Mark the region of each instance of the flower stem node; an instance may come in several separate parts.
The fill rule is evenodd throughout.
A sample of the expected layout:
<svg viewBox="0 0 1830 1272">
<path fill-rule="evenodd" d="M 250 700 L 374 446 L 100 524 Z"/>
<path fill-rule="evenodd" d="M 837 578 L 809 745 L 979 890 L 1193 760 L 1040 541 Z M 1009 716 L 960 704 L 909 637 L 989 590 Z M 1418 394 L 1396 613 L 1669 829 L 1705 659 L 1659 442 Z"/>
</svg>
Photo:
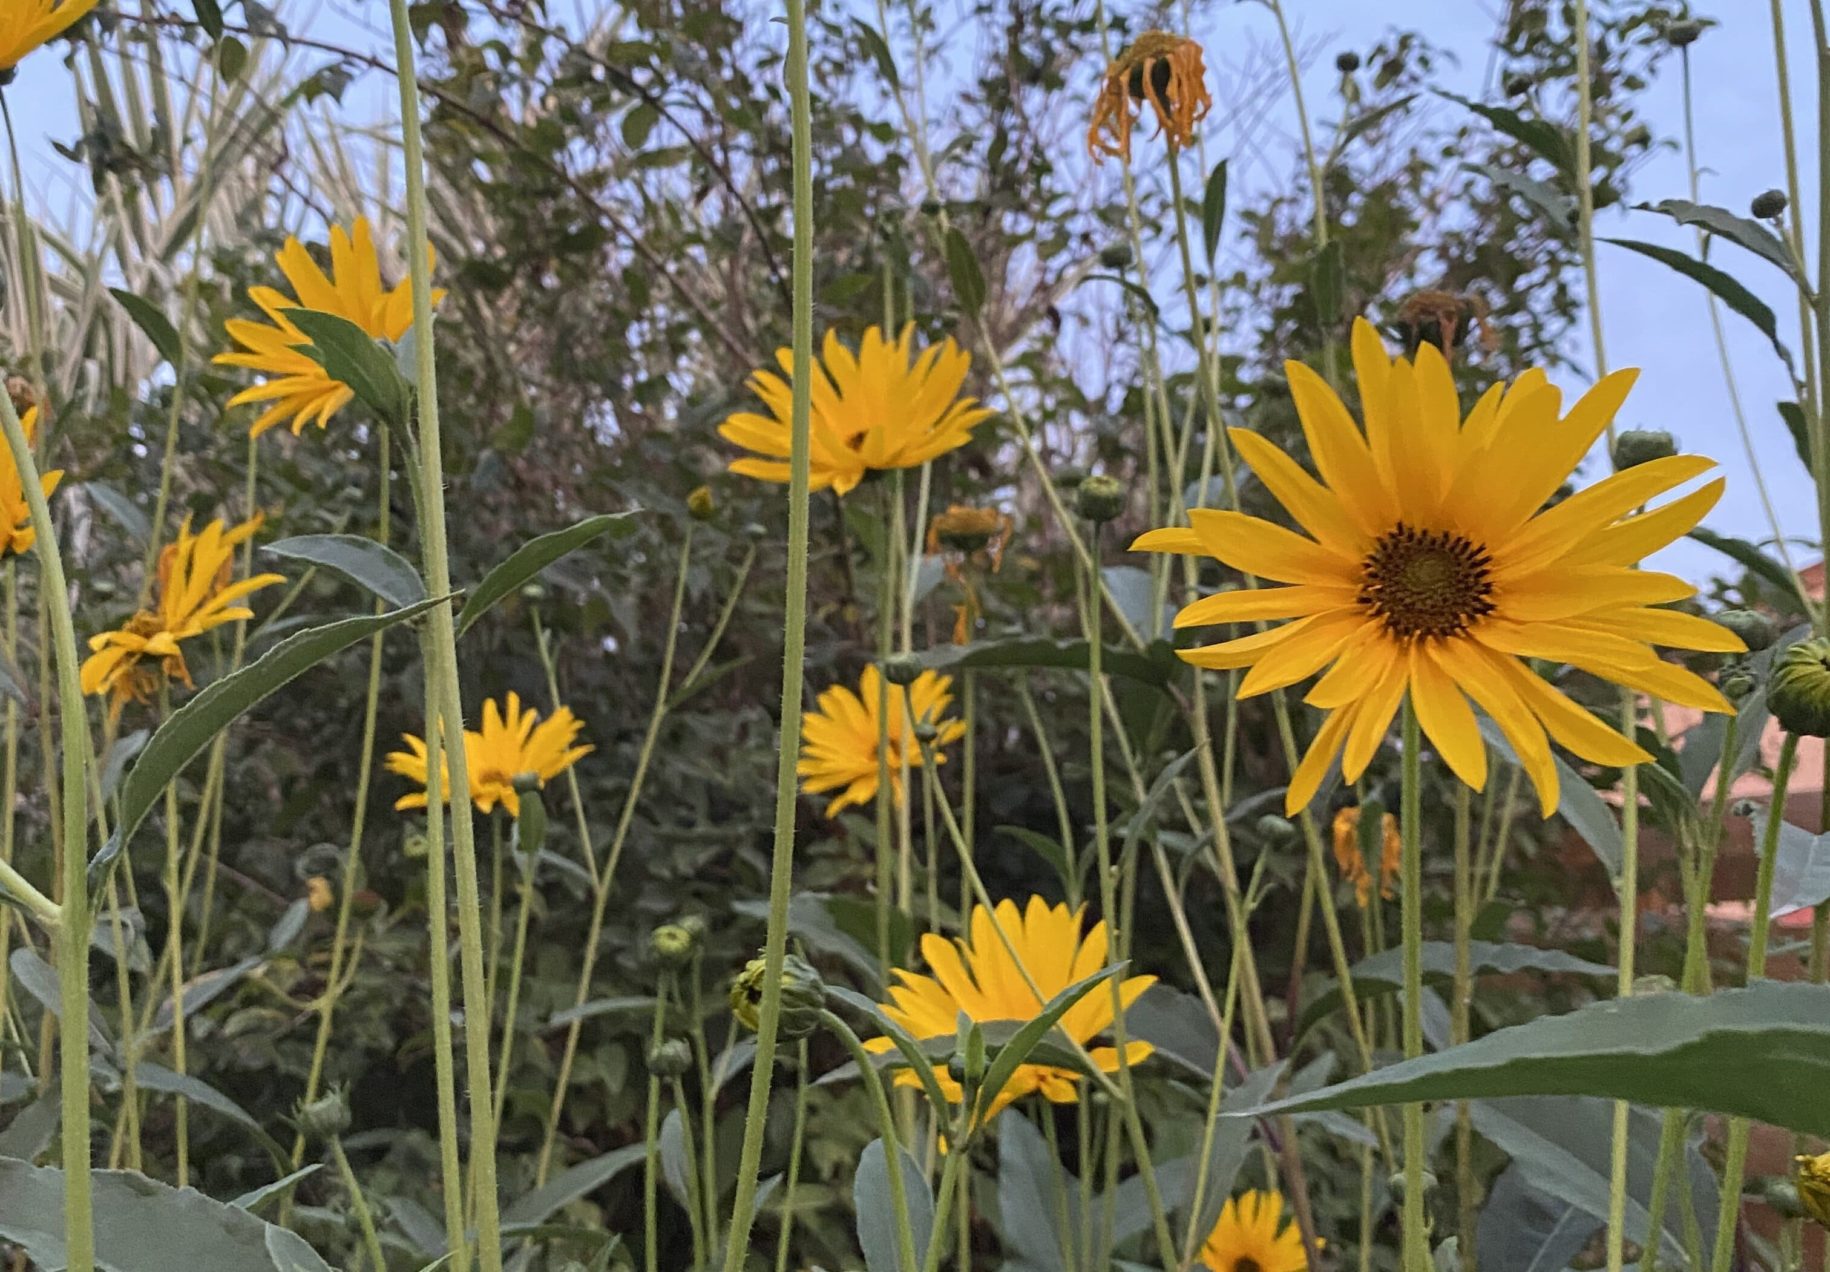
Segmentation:
<svg viewBox="0 0 1830 1272">
<path fill-rule="evenodd" d="M 1778 637 L 1777 626 L 1770 617 L 1757 611 L 1736 608 L 1722 611 L 1714 616 L 1715 621 L 1741 638 L 1749 652 L 1758 652 L 1769 648 Z"/>
<path fill-rule="evenodd" d="M 680 1077 L 688 1071 L 692 1064 L 692 1053 L 687 1043 L 680 1039 L 666 1039 L 648 1048 L 645 1059 L 647 1071 L 653 1078 L 670 1079 Z"/>
<path fill-rule="evenodd" d="M 1613 452 L 1614 465 L 1617 471 L 1624 470 L 1674 456 L 1678 453 L 1675 438 L 1668 432 L 1661 430 L 1624 430 L 1617 436 Z"/>
<path fill-rule="evenodd" d="M 1787 194 L 1777 189 L 1769 189 L 1753 197 L 1750 206 L 1751 215 L 1759 219 L 1776 219 L 1783 215 L 1788 205 Z"/>
<path fill-rule="evenodd" d="M 299 1106 L 294 1119 L 301 1132 L 309 1138 L 327 1140 L 341 1136 L 349 1127 L 351 1118 L 346 1095 L 342 1087 L 333 1087 L 317 1100 Z"/>
<path fill-rule="evenodd" d="M 1769 681 L 1767 694 L 1769 710 L 1785 730 L 1796 735 L 1822 738 L 1830 736 L 1830 639 L 1818 637 L 1796 643 L 1779 656 Z"/>
<path fill-rule="evenodd" d="M 1076 511 L 1086 520 L 1095 524 L 1102 524 L 1116 518 L 1123 512 L 1125 503 L 1125 489 L 1119 481 L 1107 475 L 1094 475 L 1083 479 L 1076 491 Z"/>
<path fill-rule="evenodd" d="M 649 944 L 650 952 L 656 963 L 665 968 L 678 969 L 688 966 L 699 950 L 700 942 L 698 937 L 683 924 L 669 923 L 656 928 L 650 935 Z"/>
<path fill-rule="evenodd" d="M 785 1039 L 799 1039 L 814 1032 L 825 1006 L 825 988 L 817 970 L 796 955 L 787 955 L 782 968 L 780 1034 Z M 751 960 L 733 983 L 729 997 L 730 1006 L 738 1021 L 753 1031 L 759 1028 L 767 961 L 761 955 Z"/>
<path fill-rule="evenodd" d="M 1403 1171 L 1390 1175 L 1388 1182 L 1391 1194 L 1395 1202 L 1401 1202 L 1405 1191 L 1405 1181 Z M 1423 1189 L 1426 1196 L 1435 1192 L 1437 1188 L 1437 1179 L 1434 1172 L 1425 1170 L 1422 1176 Z"/>
<path fill-rule="evenodd" d="M 1788 1219 L 1798 1219 L 1806 1217 L 1801 1194 L 1797 1185 L 1792 1179 L 1780 1176 L 1773 1176 L 1764 1180 L 1759 1189 L 1759 1194 L 1769 1207 L 1782 1217 Z"/>
<path fill-rule="evenodd" d="M 1662 974 L 1649 974 L 1635 978 L 1632 989 L 1633 996 L 1637 997 L 1678 992 L 1678 985 L 1672 977 Z"/>
</svg>

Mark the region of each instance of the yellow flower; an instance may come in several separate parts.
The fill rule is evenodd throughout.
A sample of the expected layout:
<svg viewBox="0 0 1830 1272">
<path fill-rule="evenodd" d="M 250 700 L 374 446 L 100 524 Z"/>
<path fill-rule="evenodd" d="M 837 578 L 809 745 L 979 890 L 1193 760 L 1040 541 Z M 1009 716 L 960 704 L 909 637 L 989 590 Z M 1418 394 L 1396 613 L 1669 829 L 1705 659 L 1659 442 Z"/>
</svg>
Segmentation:
<svg viewBox="0 0 1830 1272">
<path fill-rule="evenodd" d="M 971 359 L 950 338 L 914 357 L 912 323 L 891 343 L 877 326 L 867 330 L 856 355 L 829 330 L 813 374 L 810 455 L 812 490 L 831 488 L 842 495 L 856 486 L 868 471 L 916 467 L 968 442 L 972 428 L 992 413 L 973 398 L 959 396 Z M 735 412 L 719 428 L 721 436 L 756 455 L 733 460 L 730 471 L 782 484 L 790 479 L 792 352 L 783 347 L 776 357 L 786 377 L 758 369 L 747 382 L 771 413 Z"/>
<path fill-rule="evenodd" d="M 194 688 L 181 643 L 216 627 L 252 617 L 251 610 L 237 603 L 254 592 L 285 580 L 277 573 L 263 573 L 238 582 L 230 583 L 234 551 L 259 529 L 264 519 L 259 514 L 231 528 L 220 518 L 211 521 L 200 534 L 192 534 L 190 517 L 185 520 L 175 541 L 164 546 L 157 564 L 154 608 L 137 612 L 122 628 L 92 637 L 88 644 L 92 652 L 81 668 L 81 686 L 86 694 L 109 693 L 112 711 L 118 713 L 128 699 L 144 703 L 161 684 L 171 680 Z"/>
<path fill-rule="evenodd" d="M 1360 842 L 1361 808 L 1343 807 L 1336 813 L 1332 828 L 1334 854 L 1343 879 L 1354 884 L 1358 904 L 1363 907 L 1369 905 L 1372 881 Z M 1402 846 L 1395 815 L 1386 812 L 1382 820 L 1381 837 L 1380 894 L 1389 901 L 1394 894 L 1393 887 L 1401 872 Z"/>
<path fill-rule="evenodd" d="M 1146 103 L 1155 115 L 1160 131 L 1172 149 L 1189 146 L 1194 140 L 1194 126 L 1207 115 L 1213 102 L 1205 86 L 1204 54 L 1199 44 L 1191 39 L 1155 29 L 1142 34 L 1108 66 L 1092 110 L 1087 141 L 1089 153 L 1097 163 L 1108 154 L 1129 162 L 1131 135 Z"/>
<path fill-rule="evenodd" d="M 563 705 L 542 723 L 536 711 L 524 710 L 516 693 L 507 695 L 505 712 L 493 699 L 484 703 L 482 732 L 465 729 L 466 768 L 471 799 L 478 810 L 489 814 L 499 803 L 511 817 L 519 817 L 519 798 L 513 784 L 516 777 L 531 773 L 542 784 L 565 771 L 594 747 L 573 745 L 584 724 Z M 428 778 L 428 745 L 418 736 L 402 734 L 408 750 L 391 752 L 385 759 L 386 769 L 425 786 Z M 427 794 L 424 789 L 404 795 L 395 804 L 397 810 L 427 807 Z M 441 790 L 446 801 L 450 796 L 448 753 L 441 750 Z"/>
<path fill-rule="evenodd" d="M 991 913 L 981 906 L 973 908 L 965 938 L 950 941 L 930 932 L 921 938 L 921 951 L 932 976 L 899 969 L 883 1012 L 917 1040 L 956 1036 L 959 1015 L 980 1023 L 1032 1020 L 1049 998 L 1107 965 L 1108 933 L 1103 920 L 1081 938 L 1083 910 L 1050 904 L 1033 895 L 1021 915 L 1012 899 L 997 903 L 995 928 Z M 983 1093 L 975 1124 L 987 1123 L 1012 1102 L 1035 1091 L 1054 1103 L 1077 1103 L 1080 1073 L 1046 1064 L 1020 1065 L 1001 1091 Z M 1113 995 L 1103 984 L 1093 989 L 1063 1015 L 1057 1027 L 1083 1046 L 1110 1029 L 1114 1022 Z M 1126 1009 L 1157 979 L 1151 975 L 1128 978 L 1119 987 L 1120 1004 Z M 1105 1073 L 1119 1070 L 1118 1050 L 1108 1046 L 1089 1048 L 1089 1057 Z M 1127 1044 L 1125 1063 L 1136 1065 L 1153 1053 L 1151 1043 L 1133 1040 Z M 963 1088 L 942 1068 L 935 1075 L 948 1100 L 963 1100 Z M 895 1045 L 885 1036 L 866 1041 L 867 1050 L 883 1054 Z M 897 1085 L 920 1087 L 920 1079 L 906 1068 L 896 1076 Z M 997 933 L 1001 927 L 1021 961 L 1021 971 Z M 1022 970 L 1036 986 L 1032 992 Z"/>
<path fill-rule="evenodd" d="M 1796 1182 L 1801 1204 L 1806 1213 L 1820 1225 L 1830 1229 L 1830 1152 L 1814 1156 L 1800 1156 L 1796 1158 Z"/>
<path fill-rule="evenodd" d="M 1227 1201 L 1199 1256 L 1204 1266 L 1214 1272 L 1307 1272 L 1309 1265 L 1298 1230 L 1284 1219 L 1282 1194 L 1253 1190 Z"/>
<path fill-rule="evenodd" d="M 951 678 L 926 669 L 908 687 L 889 685 L 887 730 L 880 730 L 878 710 L 883 677 L 874 663 L 863 670 L 858 692 L 840 684 L 827 688 L 817 699 L 817 710 L 804 716 L 802 749 L 797 768 L 805 790 L 816 794 L 844 787 L 825 809 L 830 818 L 847 807 L 873 801 L 878 791 L 880 731 L 884 734 L 893 798 L 899 806 L 904 798 L 901 771 L 905 761 L 912 769 L 925 762 L 919 740 L 908 737 L 911 712 L 916 722 L 933 724 L 938 732 L 931 743 L 937 763 L 946 761 L 940 750 L 964 736 L 964 722 L 942 719 L 952 701 Z"/>
<path fill-rule="evenodd" d="M 25 498 L 21 476 L 8 449 L 0 445 L 0 556 L 27 553 L 35 544 L 35 531 L 31 523 L 31 513 Z M 34 406 L 25 411 L 20 420 L 27 442 L 34 440 L 39 421 L 39 410 Z M 64 475 L 62 469 L 41 474 L 41 489 L 47 499 L 53 494 Z"/>
<path fill-rule="evenodd" d="M 385 289 L 368 219 L 359 217 L 347 234 L 341 226 L 330 227 L 331 274 L 327 276 L 298 238 L 289 238 L 275 259 L 293 289 L 294 297 L 265 286 L 251 287 L 248 296 L 269 316 L 269 324 L 233 318 L 226 323 L 226 332 L 244 351 L 218 354 L 214 363 L 254 369 L 268 378 L 230 399 L 229 407 L 258 402 L 271 402 L 249 429 L 256 437 L 289 416 L 291 431 L 297 436 L 309 421 L 325 428 L 330 418 L 353 399 L 354 392 L 303 351 L 313 343 L 287 316 L 287 310 L 310 309 L 343 317 L 377 340 L 400 341 L 413 322 L 410 280 L 403 279 L 391 289 Z M 435 304 L 444 291 L 434 290 Z"/>
<path fill-rule="evenodd" d="M 1175 626 L 1290 620 L 1238 639 L 1181 652 L 1183 659 L 1205 668 L 1250 668 L 1238 691 L 1242 698 L 1297 683 L 1326 669 L 1304 700 L 1328 714 L 1290 783 L 1285 806 L 1291 814 L 1308 804 L 1337 754 L 1348 783 L 1362 775 L 1408 692 L 1423 731 L 1457 777 L 1478 791 L 1488 777 L 1486 751 L 1469 699 L 1496 722 L 1531 779 L 1547 817 L 1559 800 L 1550 740 L 1599 765 L 1647 762 L 1650 756 L 1533 673 L 1525 659 L 1560 663 L 1664 701 L 1708 711 L 1733 711 L 1713 685 L 1657 656 L 1652 645 L 1718 652 L 1742 651 L 1742 641 L 1717 623 L 1662 607 L 1695 594 L 1681 578 L 1631 567 L 1693 527 L 1722 494 L 1721 479 L 1646 513 L 1635 509 L 1714 466 L 1707 458 L 1674 455 L 1619 472 L 1548 508 L 1544 506 L 1602 435 L 1636 376 L 1620 371 L 1599 382 L 1560 419 L 1560 395 L 1537 370 L 1487 392 L 1463 420 L 1450 368 L 1434 345 L 1419 347 L 1415 362 L 1390 359 L 1369 323 L 1354 327 L 1352 349 L 1365 419 L 1364 433 L 1321 377 L 1300 364 L 1286 363 L 1291 391 L 1321 483 L 1277 447 L 1246 429 L 1229 430 L 1242 456 L 1305 534 L 1236 511 L 1194 510 L 1192 528 L 1148 531 L 1133 549 L 1213 556 L 1231 567 L 1286 586 L 1234 590 L 1198 600 L 1178 613 Z"/>
<path fill-rule="evenodd" d="M 28 55 L 64 32 L 92 10 L 98 0 L 5 0 L 0 6 L 0 85 L 10 79 L 12 70 Z"/>
</svg>

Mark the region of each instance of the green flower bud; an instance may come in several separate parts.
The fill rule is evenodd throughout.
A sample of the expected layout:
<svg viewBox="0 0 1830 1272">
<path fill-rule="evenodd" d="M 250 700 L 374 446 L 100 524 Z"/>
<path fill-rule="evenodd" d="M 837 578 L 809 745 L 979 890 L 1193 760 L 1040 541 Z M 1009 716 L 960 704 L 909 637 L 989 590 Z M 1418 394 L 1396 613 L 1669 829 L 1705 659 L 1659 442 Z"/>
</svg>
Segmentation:
<svg viewBox="0 0 1830 1272">
<path fill-rule="evenodd" d="M 699 948 L 699 938 L 682 924 L 671 923 L 655 928 L 649 937 L 649 950 L 655 961 L 663 967 L 675 969 L 682 968 L 689 964 Z"/>
<path fill-rule="evenodd" d="M 346 1095 L 342 1087 L 333 1087 L 318 1099 L 298 1107 L 294 1120 L 300 1131 L 309 1138 L 326 1140 L 340 1136 L 349 1128 L 351 1118 Z"/>
<path fill-rule="evenodd" d="M 824 1008 L 824 985 L 817 972 L 801 958 L 790 954 L 785 960 L 782 971 L 780 1033 L 783 1038 L 796 1039 L 807 1036 L 815 1029 Z M 733 983 L 729 997 L 730 1006 L 737 1019 L 750 1030 L 759 1028 L 766 968 L 765 957 L 759 956 L 752 959 Z"/>
<path fill-rule="evenodd" d="M 1769 648 L 1778 637 L 1777 627 L 1771 618 L 1758 612 L 1745 609 L 1728 609 L 1720 612 L 1714 616 L 1714 621 L 1727 628 L 1741 639 L 1749 652 L 1757 652 Z"/>
<path fill-rule="evenodd" d="M 427 856 L 429 849 L 429 838 L 423 833 L 415 830 L 403 836 L 402 847 L 404 855 L 411 859 L 422 859 Z"/>
<path fill-rule="evenodd" d="M 690 934 L 697 941 L 703 941 L 708 926 L 706 918 L 701 914 L 694 913 L 682 916 L 676 920 L 676 925 Z"/>
<path fill-rule="evenodd" d="M 1265 814 L 1259 818 L 1255 824 L 1255 828 L 1260 838 L 1269 846 L 1279 847 L 1295 841 L 1298 829 L 1288 819 L 1274 814 Z"/>
<path fill-rule="evenodd" d="M 913 732 L 917 742 L 924 746 L 930 746 L 937 740 L 939 733 L 938 727 L 931 720 L 923 719 L 916 722 Z"/>
<path fill-rule="evenodd" d="M 697 522 L 709 522 L 715 514 L 715 501 L 709 486 L 701 485 L 689 493 L 686 502 L 689 513 Z"/>
<path fill-rule="evenodd" d="M 1788 199 L 1785 193 L 1776 189 L 1769 189 L 1753 197 L 1750 207 L 1751 214 L 1757 219 L 1774 219 L 1780 217 L 1785 211 L 1788 205 Z"/>
<path fill-rule="evenodd" d="M 1772 1176 L 1763 1181 L 1760 1191 L 1768 1206 L 1781 1216 L 1788 1219 L 1799 1219 L 1807 1216 L 1798 1186 L 1794 1180 L 1781 1176 Z"/>
<path fill-rule="evenodd" d="M 1720 691 L 1730 702 L 1739 705 L 1750 695 L 1757 686 L 1757 678 L 1744 666 L 1738 665 L 1725 670 L 1720 679 L 1719 684 Z"/>
<path fill-rule="evenodd" d="M 912 685 L 920 676 L 925 669 L 916 654 L 902 653 L 886 658 L 881 665 L 883 677 L 891 684 L 906 687 Z"/>
<path fill-rule="evenodd" d="M 645 1059 L 648 1073 L 656 1078 L 669 1079 L 681 1076 L 689 1070 L 692 1064 L 692 1054 L 687 1042 L 679 1039 L 666 1039 L 648 1048 Z"/>
<path fill-rule="evenodd" d="M 1100 263 L 1108 269 L 1122 269 L 1128 267 L 1134 259 L 1132 250 L 1127 244 L 1113 244 L 1101 250 L 1099 257 Z"/>
<path fill-rule="evenodd" d="M 1125 492 L 1122 484 L 1110 476 L 1097 475 L 1088 477 L 1080 483 L 1076 493 L 1076 509 L 1080 516 L 1096 524 L 1111 521 L 1123 512 L 1125 503 Z"/>
<path fill-rule="evenodd" d="M 1335 62 L 1336 69 L 1343 74 L 1351 74 L 1357 71 L 1361 65 L 1361 58 L 1357 53 L 1350 51 L 1345 51 L 1337 55 Z"/>
<path fill-rule="evenodd" d="M 1823 738 L 1830 735 L 1830 640 L 1821 637 L 1802 641 L 1788 648 L 1777 660 L 1768 683 L 1767 700 L 1769 709 L 1785 730 L 1798 735 Z"/>
<path fill-rule="evenodd" d="M 1534 82 L 1531 76 L 1522 72 L 1513 72 L 1504 77 L 1503 88 L 1506 94 L 1510 96 L 1522 96 L 1530 91 Z"/>
<path fill-rule="evenodd" d="M 1662 458 L 1670 457 L 1677 453 L 1676 441 L 1670 433 L 1660 430 L 1636 430 L 1625 430 L 1617 436 L 1612 456 L 1616 470 L 1624 470 Z"/>
<path fill-rule="evenodd" d="M 1682 48 L 1694 43 L 1702 34 L 1703 24 L 1697 20 L 1687 19 L 1671 23 L 1666 29 L 1665 37 L 1670 46 Z"/>
</svg>

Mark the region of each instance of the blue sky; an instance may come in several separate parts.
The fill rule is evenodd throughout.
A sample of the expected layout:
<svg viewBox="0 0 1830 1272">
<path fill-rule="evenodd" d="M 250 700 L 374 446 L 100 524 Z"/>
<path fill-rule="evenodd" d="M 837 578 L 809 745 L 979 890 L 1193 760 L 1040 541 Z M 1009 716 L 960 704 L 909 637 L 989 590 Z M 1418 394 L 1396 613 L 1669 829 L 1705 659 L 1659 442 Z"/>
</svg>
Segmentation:
<svg viewBox="0 0 1830 1272">
<path fill-rule="evenodd" d="M 1603 243 L 1598 247 L 1604 335 L 1611 367 L 1638 366 L 1643 374 L 1620 420 L 1623 426 L 1668 429 L 1686 449 L 1716 457 L 1729 481 L 1729 493 L 1709 521 L 1715 529 L 1758 541 L 1772 535 L 1730 407 L 1702 290 L 1655 262 Z M 1785 183 L 1768 7 L 1745 0 L 1710 0 L 1696 9 L 1721 22 L 1692 47 L 1703 200 L 1741 212 L 1755 193 Z M 1724 312 L 1723 325 L 1753 444 L 1779 523 L 1787 534 L 1815 539 L 1812 489 L 1774 407 L 1794 394 L 1766 339 L 1741 318 Z M 19 123 L 27 175 L 48 208 L 60 213 L 81 196 L 81 178 L 50 146 L 77 133 L 64 69 L 54 56 L 29 59 L 8 95 Z M 1318 114 L 1329 114 L 1335 51 L 1367 48 L 1394 24 L 1416 24 L 1419 7 L 1390 0 L 1287 0 L 1300 47 L 1314 52 L 1304 83 Z M 1436 0 L 1428 24 L 1432 40 L 1460 54 L 1461 66 L 1444 72 L 1445 86 L 1479 94 L 1494 24 L 1495 0 Z M 1266 49 L 1275 36 L 1269 13 L 1260 5 L 1238 3 L 1211 7 L 1197 28 L 1217 76 L 1253 48 Z M 294 6 L 293 28 L 326 40 L 384 51 L 384 9 L 350 0 L 313 4 Z M 1816 185 L 1806 0 L 1786 0 L 1806 202 L 1813 203 Z M 1714 258 L 1759 293 L 1780 317 L 1782 335 L 1796 348 L 1796 331 L 1786 332 L 1796 304 L 1775 270 L 1728 246 Z M 1692 234 L 1652 214 L 1616 210 L 1600 214 L 1596 234 L 1642 239 L 1694 251 Z M 1683 156 L 1663 152 L 1637 173 L 1636 198 L 1688 197 Z M 1272 110 L 1260 144 L 1269 147 L 1274 172 L 1259 170 L 1258 179 L 1283 179 L 1297 133 L 1287 100 Z M 1644 113 L 1676 135 L 1682 100 L 1674 62 L 1643 103 Z M 1723 567 L 1715 553 L 1688 543 L 1669 550 L 1656 563 L 1697 576 Z M 356 117 L 376 117 L 391 106 L 389 86 L 370 75 L 346 99 Z M 1794 548 L 1800 566 L 1817 558 L 1814 547 Z M 600 0 L 554 5 L 556 16 Z M 1581 377 L 1566 377 L 1566 389 L 1581 389 Z"/>
</svg>

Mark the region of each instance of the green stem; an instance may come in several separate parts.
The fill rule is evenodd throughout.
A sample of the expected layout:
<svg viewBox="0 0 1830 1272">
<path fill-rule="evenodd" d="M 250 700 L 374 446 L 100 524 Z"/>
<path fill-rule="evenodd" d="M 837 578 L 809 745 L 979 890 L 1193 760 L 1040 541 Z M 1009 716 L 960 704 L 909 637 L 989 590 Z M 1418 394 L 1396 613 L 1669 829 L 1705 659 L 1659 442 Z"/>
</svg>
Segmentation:
<svg viewBox="0 0 1830 1272">
<path fill-rule="evenodd" d="M 184 903 L 180 888 L 181 832 L 177 785 L 175 781 L 167 784 L 164 791 L 164 807 L 166 826 L 166 847 L 164 883 L 168 905 L 167 965 L 168 979 L 167 987 L 173 1011 L 171 1035 L 173 1069 L 181 1077 L 186 1074 L 188 1026 L 184 1009 L 183 932 Z M 188 1100 L 181 1093 L 174 1099 L 175 1179 L 180 1190 L 189 1186 L 189 1167 Z M 169 693 L 163 690 L 160 696 L 161 718 L 169 716 Z"/>
<path fill-rule="evenodd" d="M 439 759 L 441 745 L 439 721 L 433 694 L 428 687 L 425 704 L 429 763 L 427 773 L 427 874 L 426 893 L 431 1013 L 444 1216 L 453 1272 L 468 1272 L 470 1261 L 459 1145 L 452 1026 L 452 1000 L 449 951 L 450 906 L 447 893 L 443 777 Z M 422 661 L 429 657 L 423 630 L 421 642 Z"/>
<path fill-rule="evenodd" d="M 1219 1113 L 1224 1094 L 1226 1064 L 1231 1043 L 1240 969 L 1240 947 L 1235 943 L 1229 963 L 1229 973 L 1224 992 L 1224 1015 L 1218 1034 L 1219 1043 L 1210 1080 L 1209 1093 L 1198 1155 L 1195 1188 L 1187 1209 L 1189 1225 L 1185 1235 L 1181 1267 L 1192 1267 L 1197 1252 L 1208 1234 L 1202 1231 L 1197 1221 L 1202 1214 L 1208 1186 L 1214 1136 L 1219 1124 Z"/>
<path fill-rule="evenodd" d="M 1634 990 L 1638 931 L 1639 827 L 1639 786 L 1637 765 L 1627 765 L 1621 777 L 1622 871 L 1616 884 L 1619 895 L 1619 941 L 1617 993 L 1621 1000 L 1632 997 Z M 1629 1161 L 1630 1103 L 1623 1100 L 1614 1103 L 1611 1149 L 1609 1211 L 1606 1244 L 1608 1272 L 1620 1272 L 1624 1265 L 1625 1224 Z M 1636 734 L 1637 709 L 1633 692 L 1624 691 L 1621 732 L 1630 739 Z"/>
<path fill-rule="evenodd" d="M 1699 849 L 1687 919 L 1686 943 L 1681 986 L 1689 994 L 1708 994 L 1712 988 L 1707 936 L 1707 906 L 1712 896 L 1715 865 L 1725 830 L 1730 791 L 1733 785 L 1740 742 L 1738 735 L 1740 722 L 1738 713 L 1727 717 L 1710 818 Z"/>
<path fill-rule="evenodd" d="M 658 1181 L 661 1079 L 651 1068 L 648 1079 L 645 1127 L 645 1151 L 643 1184 L 644 1214 L 644 1266 L 647 1272 L 658 1272 Z M 657 988 L 649 1044 L 650 1057 L 655 1053 L 663 1041 L 668 991 L 667 975 L 665 971 Z"/>
<path fill-rule="evenodd" d="M 1401 891 L 1403 986 L 1402 1046 L 1406 1059 L 1415 1059 L 1423 1053 L 1422 1014 L 1421 736 L 1415 709 L 1407 694 L 1403 707 L 1401 797 L 1402 868 Z M 1425 1143 L 1423 1106 L 1414 1102 L 1403 1106 L 1403 1272 L 1429 1272 L 1431 1261 L 1425 1213 Z"/>
<path fill-rule="evenodd" d="M 938 1272 L 947 1247 L 945 1235 L 949 1222 L 952 1217 L 956 1194 L 964 1177 L 962 1172 L 970 1163 L 970 1153 L 962 1149 L 949 1154 L 938 1182 L 936 1206 L 929 1244 L 925 1259 L 921 1265 L 923 1272 Z"/>
<path fill-rule="evenodd" d="M 1472 976 L 1470 944 L 1473 915 L 1471 843 L 1471 791 L 1464 785 L 1457 785 L 1454 837 L 1454 933 L 1455 953 L 1451 1011 L 1452 1043 L 1458 1044 L 1468 1042 L 1471 1032 Z M 1457 1101 L 1455 1130 L 1458 1216 L 1457 1241 L 1464 1272 L 1476 1272 L 1476 1184 L 1473 1159 L 1473 1133 L 1470 1103 Z"/>
<path fill-rule="evenodd" d="M 786 77 L 792 110 L 793 191 L 793 375 L 786 591 L 780 736 L 765 964 L 754 1059 L 723 1272 L 740 1272 L 748 1251 L 779 1029 L 793 860 L 796 792 L 795 762 L 800 749 L 804 679 L 810 471 L 810 426 L 813 338 L 813 201 L 807 19 L 804 0 L 786 0 L 788 47 Z M 886 1153 L 892 1180 L 899 1179 L 899 1163 L 893 1151 Z M 875 1071 L 867 1060 L 862 1067 L 874 1078 Z"/>
<path fill-rule="evenodd" d="M 350 1199 L 368 1256 L 376 1272 L 387 1272 L 387 1262 L 380 1243 L 372 1212 L 349 1161 L 339 1136 L 333 1135 L 329 1139 L 330 1151 Z"/>
<path fill-rule="evenodd" d="M 774 1272 L 787 1272 L 791 1249 L 802 1153 L 806 1129 L 808 1047 L 804 1038 L 798 1045 L 798 1055 L 794 1121 L 791 1135 L 787 1171 L 783 1193 L 781 1227 L 779 1232 Z"/>
<path fill-rule="evenodd" d="M 517 1031 L 516 1023 L 519 1007 L 530 921 L 532 896 L 537 865 L 531 853 L 526 860 L 516 862 L 520 872 L 514 935 L 509 963 L 506 996 L 502 1019 L 500 1051 L 496 1070 L 494 1120 L 499 1127 L 504 1113 L 508 1082 Z"/>
<path fill-rule="evenodd" d="M 821 1023 L 840 1038 L 863 1076 L 878 1122 L 893 1210 L 893 1221 L 898 1250 L 898 1268 L 913 1272 L 923 1266 L 917 1254 L 910 1217 L 900 1144 L 897 1137 L 894 1117 L 875 1063 L 857 1036 L 844 1021 L 829 1011 L 823 1010 L 820 1015 Z M 963 1144 L 952 1156 L 965 1157 Z M 931 1245 L 944 1248 L 944 1242 L 934 1238 Z M 732 1249 L 736 1249 L 734 1228 Z M 732 1268 L 727 1256 L 727 1269 Z"/>
</svg>

